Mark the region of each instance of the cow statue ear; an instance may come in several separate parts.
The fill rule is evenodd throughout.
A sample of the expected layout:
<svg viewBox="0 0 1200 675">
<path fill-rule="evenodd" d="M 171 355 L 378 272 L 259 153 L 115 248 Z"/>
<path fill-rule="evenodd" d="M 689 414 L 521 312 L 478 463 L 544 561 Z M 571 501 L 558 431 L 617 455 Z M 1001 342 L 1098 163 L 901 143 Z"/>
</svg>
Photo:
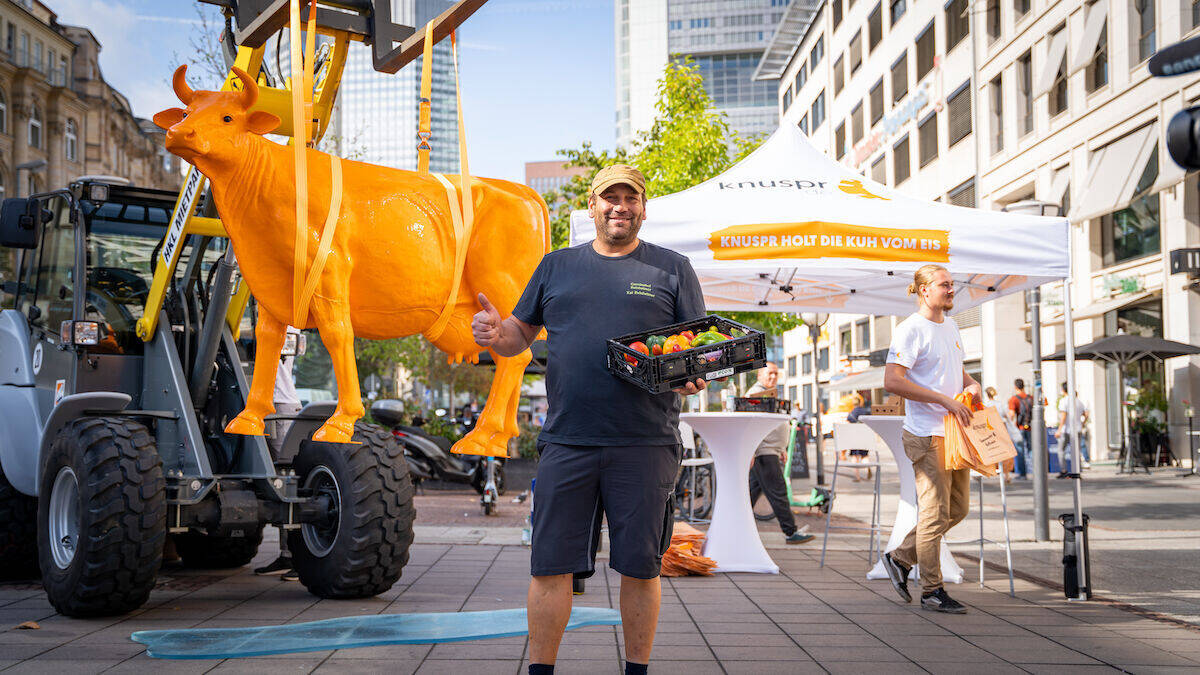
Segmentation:
<svg viewBox="0 0 1200 675">
<path fill-rule="evenodd" d="M 153 122 L 159 127 L 166 130 L 183 120 L 187 113 L 182 108 L 170 108 L 159 112 L 153 116 Z"/>
<path fill-rule="evenodd" d="M 247 129 L 252 132 L 257 134 L 264 135 L 273 131 L 280 125 L 280 118 L 272 113 L 261 111 L 253 111 L 248 114 L 247 119 Z"/>
</svg>

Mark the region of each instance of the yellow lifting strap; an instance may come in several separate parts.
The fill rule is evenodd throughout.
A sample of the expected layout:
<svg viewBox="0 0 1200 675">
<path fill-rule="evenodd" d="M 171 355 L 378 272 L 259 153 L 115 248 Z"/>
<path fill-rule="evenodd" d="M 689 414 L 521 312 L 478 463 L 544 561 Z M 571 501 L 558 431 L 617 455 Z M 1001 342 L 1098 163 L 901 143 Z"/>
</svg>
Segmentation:
<svg viewBox="0 0 1200 675">
<path fill-rule="evenodd" d="M 426 26 L 423 53 L 420 97 L 419 101 L 418 136 L 417 150 L 418 154 L 418 172 L 428 174 L 429 169 L 431 146 L 431 113 L 433 41 L 432 36 L 432 22 L 428 22 Z"/>
<path fill-rule="evenodd" d="M 462 198 L 460 205 L 458 192 L 450 181 L 442 174 L 434 174 L 446 191 L 455 231 L 455 264 L 451 291 L 441 312 L 434 324 L 423 334 L 431 341 L 435 341 L 441 336 L 449 322 L 459 293 L 474 221 L 473 191 L 467 156 L 466 139 L 459 80 L 456 33 L 451 32 L 451 38 L 455 85 Z M 431 71 L 430 50 L 430 34 L 427 30 L 426 55 L 423 77 Z"/>
</svg>

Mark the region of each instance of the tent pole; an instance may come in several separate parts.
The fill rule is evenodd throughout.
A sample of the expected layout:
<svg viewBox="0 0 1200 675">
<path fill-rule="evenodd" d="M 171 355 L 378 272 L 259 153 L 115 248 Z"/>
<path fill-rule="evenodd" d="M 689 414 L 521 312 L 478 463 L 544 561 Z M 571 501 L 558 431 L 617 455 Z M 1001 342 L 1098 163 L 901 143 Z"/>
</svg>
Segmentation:
<svg viewBox="0 0 1200 675">
<path fill-rule="evenodd" d="M 1076 419 L 1076 407 L 1077 403 L 1075 375 L 1075 345 L 1071 298 L 1071 278 L 1064 280 L 1064 288 L 1065 356 L 1066 376 L 1068 393 L 1066 417 L 1073 424 Z M 1070 446 L 1073 472 L 1074 522 L 1076 526 L 1082 528 L 1084 524 L 1082 509 L 1082 459 L 1079 444 L 1080 429 L 1074 432 L 1066 435 Z M 1080 594 L 1076 600 L 1087 600 L 1090 596 L 1090 581 L 1087 577 L 1088 564 L 1086 559 L 1088 554 L 1083 529 L 1076 532 L 1077 556 L 1077 577 L 1079 581 Z"/>
<path fill-rule="evenodd" d="M 1030 447 L 1025 449 L 1031 462 L 1032 483 L 1034 500 L 1035 541 L 1050 541 L 1048 511 L 1048 457 L 1046 447 L 1046 439 L 1043 398 L 1041 340 L 1040 303 L 1041 298 L 1040 287 L 1035 287 L 1029 291 L 1031 314 L 1032 382 L 1032 393 L 1033 399 L 1031 421 Z"/>
</svg>

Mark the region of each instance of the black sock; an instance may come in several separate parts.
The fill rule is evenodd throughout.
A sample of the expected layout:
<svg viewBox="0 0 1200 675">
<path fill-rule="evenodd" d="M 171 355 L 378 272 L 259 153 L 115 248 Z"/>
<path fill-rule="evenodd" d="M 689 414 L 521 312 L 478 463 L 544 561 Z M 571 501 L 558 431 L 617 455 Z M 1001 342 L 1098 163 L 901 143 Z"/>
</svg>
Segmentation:
<svg viewBox="0 0 1200 675">
<path fill-rule="evenodd" d="M 550 664 L 530 663 L 528 670 L 528 675 L 553 675 L 554 671 L 554 665 Z"/>
<path fill-rule="evenodd" d="M 626 661 L 625 668 L 625 675 L 647 675 L 648 671 L 648 664 L 642 664 Z"/>
</svg>

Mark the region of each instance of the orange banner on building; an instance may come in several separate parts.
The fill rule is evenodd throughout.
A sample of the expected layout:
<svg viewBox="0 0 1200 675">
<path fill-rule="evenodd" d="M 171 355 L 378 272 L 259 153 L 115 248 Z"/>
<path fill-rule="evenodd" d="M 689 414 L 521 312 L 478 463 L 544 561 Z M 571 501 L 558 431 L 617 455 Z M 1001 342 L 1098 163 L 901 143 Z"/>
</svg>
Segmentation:
<svg viewBox="0 0 1200 675">
<path fill-rule="evenodd" d="M 896 262 L 949 262 L 948 230 L 886 228 L 817 221 L 803 222 L 736 225 L 711 233 L 709 246 L 716 260 L 743 260 L 769 258 L 850 258 L 864 260 Z"/>
</svg>

